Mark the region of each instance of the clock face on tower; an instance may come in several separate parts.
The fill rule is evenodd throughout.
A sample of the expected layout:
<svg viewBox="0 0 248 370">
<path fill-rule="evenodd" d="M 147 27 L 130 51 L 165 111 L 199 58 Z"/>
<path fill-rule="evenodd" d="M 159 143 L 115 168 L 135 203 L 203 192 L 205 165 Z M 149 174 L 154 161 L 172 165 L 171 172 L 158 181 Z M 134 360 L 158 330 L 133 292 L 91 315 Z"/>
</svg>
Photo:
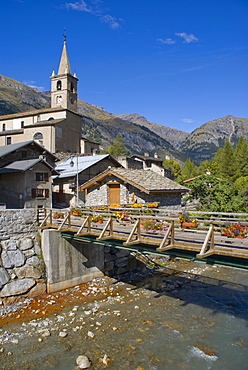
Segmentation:
<svg viewBox="0 0 248 370">
<path fill-rule="evenodd" d="M 56 98 L 57 102 L 58 105 L 62 103 L 62 97 L 61 96 L 57 96 L 57 100 Z"/>
</svg>

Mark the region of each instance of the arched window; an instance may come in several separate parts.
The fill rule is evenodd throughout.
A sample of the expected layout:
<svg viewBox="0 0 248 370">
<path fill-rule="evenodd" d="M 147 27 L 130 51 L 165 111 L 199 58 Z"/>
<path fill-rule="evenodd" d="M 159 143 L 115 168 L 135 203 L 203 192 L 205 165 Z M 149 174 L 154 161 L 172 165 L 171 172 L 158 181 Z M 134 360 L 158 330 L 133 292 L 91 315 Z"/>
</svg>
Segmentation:
<svg viewBox="0 0 248 370">
<path fill-rule="evenodd" d="M 58 80 L 57 83 L 57 90 L 61 90 L 62 86 L 61 80 Z"/>
<path fill-rule="evenodd" d="M 39 143 L 41 145 L 43 145 L 43 134 L 39 132 L 37 133 L 35 133 L 33 137 L 33 139 Z"/>
<path fill-rule="evenodd" d="M 6 129 L 6 124 L 4 122 L 2 126 L 2 131 L 5 131 Z"/>
<path fill-rule="evenodd" d="M 47 120 L 54 120 L 54 117 L 51 117 Z"/>
<path fill-rule="evenodd" d="M 75 92 L 73 83 L 71 83 L 70 86 L 70 90 L 71 92 Z"/>
<path fill-rule="evenodd" d="M 43 138 L 43 134 L 39 132 L 37 133 L 35 133 L 33 137 L 34 140 L 42 140 Z"/>
</svg>

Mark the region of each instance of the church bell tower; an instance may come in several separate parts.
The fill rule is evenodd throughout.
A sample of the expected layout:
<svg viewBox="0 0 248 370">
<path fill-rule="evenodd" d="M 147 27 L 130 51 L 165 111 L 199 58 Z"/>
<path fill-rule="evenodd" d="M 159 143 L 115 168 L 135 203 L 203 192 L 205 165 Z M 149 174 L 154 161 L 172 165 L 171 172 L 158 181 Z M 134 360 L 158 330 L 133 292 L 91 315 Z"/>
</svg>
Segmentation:
<svg viewBox="0 0 248 370">
<path fill-rule="evenodd" d="M 72 75 L 66 45 L 66 36 L 64 36 L 64 43 L 61 57 L 57 76 L 53 70 L 51 78 L 51 108 L 56 108 L 63 107 L 61 108 L 77 111 L 77 84 L 78 80 L 76 74 Z"/>
</svg>

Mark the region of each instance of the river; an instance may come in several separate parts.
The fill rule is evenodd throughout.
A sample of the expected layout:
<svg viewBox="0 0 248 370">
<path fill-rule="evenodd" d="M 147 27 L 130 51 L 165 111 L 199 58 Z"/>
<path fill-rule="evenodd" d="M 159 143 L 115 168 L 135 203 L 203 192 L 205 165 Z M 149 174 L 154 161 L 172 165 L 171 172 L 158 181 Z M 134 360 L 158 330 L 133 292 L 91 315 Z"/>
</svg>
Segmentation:
<svg viewBox="0 0 248 370">
<path fill-rule="evenodd" d="M 76 358 L 80 355 L 86 355 L 90 361 L 92 369 L 144 370 L 185 369 L 189 370 L 222 369 L 248 369 L 248 277 L 247 270 L 237 269 L 180 260 L 172 260 L 165 267 L 152 270 L 150 274 L 141 273 L 119 281 L 106 277 L 95 279 L 91 282 L 77 286 L 71 289 L 30 300 L 16 312 L 0 317 L 0 368 L 6 370 L 20 369 L 25 370 L 76 370 Z"/>
</svg>

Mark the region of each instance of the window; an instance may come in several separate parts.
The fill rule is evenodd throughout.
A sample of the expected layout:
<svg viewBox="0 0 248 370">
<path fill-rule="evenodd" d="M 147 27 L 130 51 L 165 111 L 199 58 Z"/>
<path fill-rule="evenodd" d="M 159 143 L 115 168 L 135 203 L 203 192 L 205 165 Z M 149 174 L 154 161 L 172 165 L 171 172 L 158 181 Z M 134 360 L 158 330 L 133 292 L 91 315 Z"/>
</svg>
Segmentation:
<svg viewBox="0 0 248 370">
<path fill-rule="evenodd" d="M 57 90 L 61 90 L 62 86 L 61 80 L 57 81 Z"/>
<path fill-rule="evenodd" d="M 6 129 L 6 124 L 4 122 L 2 126 L 2 131 L 5 131 Z"/>
<path fill-rule="evenodd" d="M 24 121 L 21 121 L 21 128 L 24 128 Z"/>
<path fill-rule="evenodd" d="M 32 198 L 48 198 L 49 196 L 49 189 L 39 189 L 35 188 L 37 189 L 32 189 Z"/>
<path fill-rule="evenodd" d="M 39 172 L 35 173 L 36 182 L 37 181 L 43 181 L 48 182 L 48 173 L 40 173 Z"/>
<path fill-rule="evenodd" d="M 43 138 L 43 137 L 42 133 L 38 132 L 39 133 L 35 133 L 33 137 L 34 140 L 42 140 Z"/>
<path fill-rule="evenodd" d="M 11 145 L 11 137 L 7 137 L 7 140 L 6 141 L 7 145 Z"/>
<path fill-rule="evenodd" d="M 37 133 L 35 133 L 33 137 L 33 139 L 37 141 L 40 145 L 43 145 L 43 134 L 39 132 Z"/>
</svg>

